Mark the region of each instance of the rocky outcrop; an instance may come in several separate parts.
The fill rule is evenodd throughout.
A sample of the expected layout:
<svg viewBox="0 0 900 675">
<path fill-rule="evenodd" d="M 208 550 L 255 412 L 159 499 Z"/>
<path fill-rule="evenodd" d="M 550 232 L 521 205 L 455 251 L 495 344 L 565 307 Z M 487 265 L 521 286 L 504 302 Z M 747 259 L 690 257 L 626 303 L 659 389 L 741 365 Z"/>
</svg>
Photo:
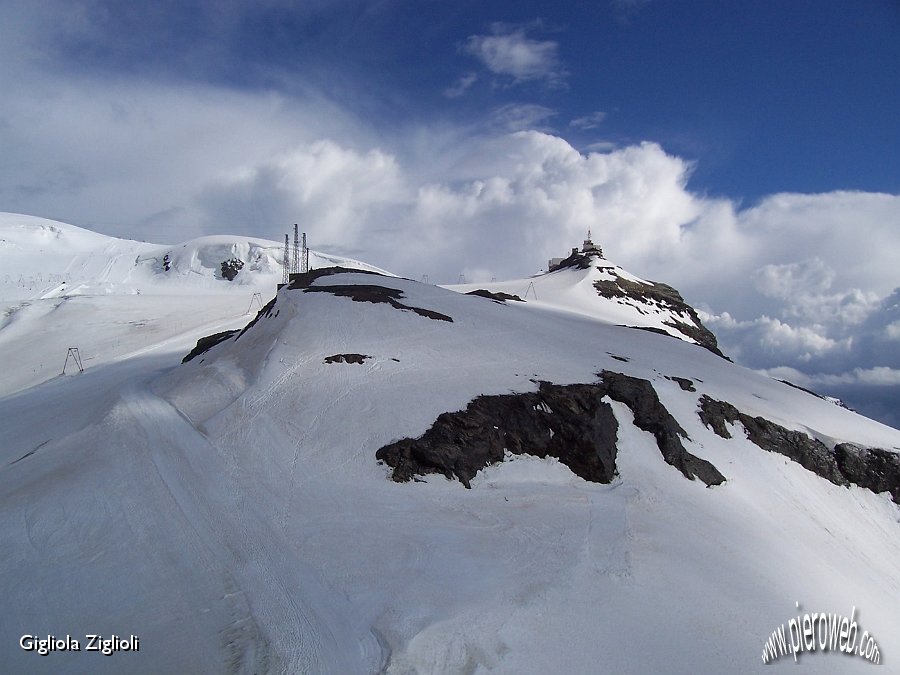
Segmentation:
<svg viewBox="0 0 900 675">
<path fill-rule="evenodd" d="M 689 437 L 659 400 L 655 390 L 650 381 L 607 371 L 601 374 L 602 386 L 611 398 L 627 405 L 634 413 L 634 423 L 637 427 L 654 435 L 658 446 L 666 462 L 676 468 L 688 479 L 698 478 L 708 485 L 716 485 L 725 481 L 724 476 L 709 462 L 693 455 L 685 449 L 681 441 Z"/>
<path fill-rule="evenodd" d="M 242 260 L 234 257 L 221 263 L 221 273 L 222 277 L 232 282 L 245 264 Z"/>
<path fill-rule="evenodd" d="M 435 311 L 403 304 L 398 301 L 404 297 L 403 291 L 376 285 L 330 285 L 328 286 L 314 286 L 304 289 L 304 292 L 320 292 L 331 293 L 340 297 L 347 297 L 357 302 L 385 303 L 396 309 L 409 311 L 429 319 L 453 322 L 452 318 L 444 314 Z"/>
<path fill-rule="evenodd" d="M 548 272 L 553 272 L 562 269 L 570 268 L 579 269 L 589 269 L 595 261 L 602 258 L 600 254 L 582 252 L 574 249 L 571 255 L 563 259 L 556 264 L 549 266 Z"/>
<path fill-rule="evenodd" d="M 366 284 L 349 284 L 345 286 L 313 286 L 303 289 L 303 293 L 331 293 L 343 298 L 349 298 L 355 302 L 382 302 L 394 308 L 409 311 L 429 319 L 434 319 L 438 321 L 448 321 L 452 323 L 453 319 L 445 314 L 428 309 L 403 304 L 400 300 L 403 296 L 403 291 L 383 286 L 374 286 Z"/>
<path fill-rule="evenodd" d="M 719 484 L 725 480 L 713 465 L 689 453 L 680 442 L 687 435 L 660 402 L 649 381 L 604 370 L 600 382 L 591 384 L 557 385 L 542 381 L 537 392 L 477 397 L 463 411 L 442 413 L 427 432 L 418 439 L 403 439 L 378 449 L 376 457 L 393 468 L 393 480 L 401 482 L 430 473 L 440 473 L 449 478 L 457 477 L 467 488 L 477 472 L 486 466 L 503 460 L 505 452 L 557 458 L 579 476 L 592 482 L 609 483 L 617 473 L 616 464 L 618 424 L 610 404 L 602 399 L 607 396 L 628 406 L 633 412 L 635 425 L 653 434 L 664 459 L 689 479 L 699 478 L 709 485 Z"/>
<path fill-rule="evenodd" d="M 348 354 L 337 354 L 330 356 L 324 358 L 324 363 L 329 364 L 339 363 L 356 364 L 363 364 L 368 359 L 372 358 L 372 356 L 360 354 L 350 353 Z"/>
<path fill-rule="evenodd" d="M 306 273 L 293 275 L 287 290 L 301 290 L 305 292 L 319 292 L 330 293 L 340 297 L 346 297 L 356 302 L 384 303 L 399 310 L 410 311 L 426 318 L 443 321 L 452 322 L 452 318 L 444 314 L 431 310 L 410 306 L 399 302 L 405 296 L 400 290 L 379 285 L 369 284 L 354 284 L 312 285 L 312 282 L 322 277 L 339 275 L 346 273 L 363 273 L 375 276 L 383 276 L 370 271 L 354 270 L 338 267 L 333 267 L 313 270 Z"/>
<path fill-rule="evenodd" d="M 676 376 L 665 376 L 666 379 L 676 382 L 680 387 L 683 391 L 694 392 L 696 391 L 693 381 L 687 378 L 680 377 Z"/>
<path fill-rule="evenodd" d="M 836 445 L 834 449 L 835 460 L 841 473 L 850 481 L 861 487 L 869 489 L 876 493 L 889 492 L 894 502 L 900 505 L 900 454 L 879 448 L 866 448 L 850 443 L 842 443 Z"/>
<path fill-rule="evenodd" d="M 200 338 L 197 342 L 196 346 L 182 359 L 182 363 L 186 363 L 209 350 L 216 345 L 230 338 L 239 332 L 237 330 L 229 330 Z"/>
<path fill-rule="evenodd" d="M 279 311 L 275 309 L 277 298 L 276 296 L 260 309 L 256 316 L 237 334 L 236 340 L 240 339 L 246 332 L 252 328 L 263 318 L 270 318 L 278 315 Z"/>
<path fill-rule="evenodd" d="M 309 270 L 308 272 L 290 275 L 290 282 L 288 286 L 288 290 L 302 290 L 310 287 L 313 282 L 318 279 L 324 277 L 348 273 L 357 274 L 367 274 L 375 276 L 384 276 L 370 270 L 366 270 L 346 268 L 338 266 L 319 268 Z"/>
<path fill-rule="evenodd" d="M 877 448 L 864 448 L 848 443 L 837 444 L 833 452 L 822 442 L 804 433 L 787 429 L 761 417 L 753 417 L 741 412 L 729 403 L 715 400 L 705 395 L 700 398 L 699 417 L 707 427 L 723 438 L 732 438 L 726 423 L 740 422 L 746 432 L 748 439 L 762 449 L 784 455 L 809 470 L 837 485 L 847 486 L 851 483 L 878 492 L 890 492 L 894 501 L 900 504 L 900 454 Z"/>
<path fill-rule="evenodd" d="M 594 281 L 594 286 L 600 296 L 622 301 L 638 307 L 645 306 L 656 307 L 677 318 L 662 322 L 724 359 L 724 355 L 719 349 L 715 335 L 704 326 L 694 308 L 687 304 L 677 290 L 670 286 L 656 282 L 639 282 L 616 275 L 613 267 L 600 267 L 602 271 L 614 276 L 614 279 Z"/>
<path fill-rule="evenodd" d="M 522 298 L 518 295 L 501 292 L 494 292 L 484 289 L 478 289 L 466 293 L 466 295 L 473 295 L 488 298 L 502 303 L 508 300 L 514 301 L 523 302 Z"/>
</svg>

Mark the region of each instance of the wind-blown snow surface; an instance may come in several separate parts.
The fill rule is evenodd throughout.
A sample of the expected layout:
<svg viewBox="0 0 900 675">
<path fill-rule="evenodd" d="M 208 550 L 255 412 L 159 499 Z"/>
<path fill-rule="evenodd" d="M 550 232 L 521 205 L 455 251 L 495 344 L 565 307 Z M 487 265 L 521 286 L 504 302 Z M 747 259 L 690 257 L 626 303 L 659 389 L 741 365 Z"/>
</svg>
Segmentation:
<svg viewBox="0 0 900 675">
<path fill-rule="evenodd" d="M 76 297 L 45 313 L 46 300 L 30 299 L 0 331 L 2 368 L 21 372 L 64 357 L 63 337 L 89 353 L 117 352 L 88 362 L 83 375 L 20 381 L 0 403 L 0 564 L 5 612 L 0 613 L 0 663 L 4 672 L 245 672 L 326 673 L 753 672 L 769 633 L 801 610 L 851 614 L 876 638 L 888 668 L 900 657 L 900 509 L 885 495 L 833 485 L 783 457 L 757 449 L 737 430 L 727 442 L 700 424 L 695 408 L 703 393 L 820 438 L 897 449 L 899 432 L 728 362 L 693 344 L 547 305 L 499 303 L 401 279 L 359 273 L 318 278 L 312 286 L 379 285 L 403 292 L 402 304 L 450 316 L 453 322 L 329 293 L 285 288 L 253 327 L 182 366 L 179 362 L 198 336 L 244 325 L 253 286 L 237 287 L 222 280 L 170 282 L 168 294 L 125 295 L 132 281 L 111 285 L 113 294 Z M 557 462 L 522 456 L 486 469 L 467 491 L 460 483 L 432 476 L 420 483 L 394 484 L 374 453 L 390 441 L 423 433 L 441 412 L 462 409 L 475 395 L 535 390 L 535 381 L 592 382 L 604 368 L 651 380 L 662 401 L 689 434 L 688 451 L 715 464 L 728 482 L 709 489 L 664 463 L 652 436 L 631 426 L 629 408 L 613 402 L 619 425 L 618 478 L 611 485 L 588 484 Z M 18 639 L 25 634 L 82 637 L 89 633 L 140 635 L 140 653 L 54 653 L 43 657 L 19 650 Z M 815 672 L 853 672 L 870 667 L 861 659 L 821 652 L 800 657 Z M 363 364 L 324 362 L 335 354 L 367 354 Z M 686 392 L 666 376 L 691 378 L 698 391 Z"/>
</svg>

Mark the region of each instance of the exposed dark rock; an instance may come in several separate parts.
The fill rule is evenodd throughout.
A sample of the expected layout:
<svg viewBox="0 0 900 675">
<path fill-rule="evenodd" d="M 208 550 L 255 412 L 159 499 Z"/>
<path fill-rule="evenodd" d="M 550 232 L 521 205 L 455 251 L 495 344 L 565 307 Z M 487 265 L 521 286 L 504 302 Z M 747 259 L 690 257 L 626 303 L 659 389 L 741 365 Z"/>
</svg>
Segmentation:
<svg viewBox="0 0 900 675">
<path fill-rule="evenodd" d="M 168 272 L 171 268 L 170 257 L 168 253 L 164 255 L 163 260 L 163 267 L 164 271 Z"/>
<path fill-rule="evenodd" d="M 740 422 L 745 429 L 748 439 L 762 449 L 784 455 L 809 470 L 837 485 L 847 486 L 850 482 L 877 492 L 889 491 L 895 503 L 900 503 L 900 454 L 877 448 L 864 448 L 848 443 L 838 444 L 832 453 L 822 442 L 798 431 L 789 430 L 761 417 L 753 417 L 739 411 L 729 403 L 715 400 L 705 395 L 700 398 L 699 416 L 705 425 L 723 438 L 732 438 L 725 423 Z"/>
<path fill-rule="evenodd" d="M 697 477 L 708 485 L 718 485 L 725 481 L 725 477 L 709 462 L 693 455 L 684 448 L 681 439 L 689 437 L 659 400 L 655 390 L 649 381 L 604 370 L 601 374 L 603 387 L 611 398 L 627 405 L 634 413 L 634 422 L 637 427 L 654 435 L 658 446 L 666 462 L 679 470 L 686 477 L 690 479 Z"/>
<path fill-rule="evenodd" d="M 551 266 L 547 272 L 553 272 L 558 270 L 567 268 L 582 269 L 588 269 L 598 259 L 602 257 L 599 253 L 591 252 L 587 253 L 576 250 L 573 253 L 555 265 Z"/>
<path fill-rule="evenodd" d="M 398 301 L 404 297 L 403 292 L 399 290 L 376 285 L 330 285 L 328 286 L 311 286 L 303 289 L 303 292 L 322 292 L 331 293 L 340 297 L 347 297 L 357 302 L 385 303 L 397 309 L 411 311 L 421 316 L 431 319 L 452 322 L 452 318 L 441 313 L 426 309 L 404 305 Z"/>
<path fill-rule="evenodd" d="M 369 285 L 309 286 L 312 282 L 321 277 L 347 273 L 361 273 L 382 276 L 374 272 L 336 267 L 311 270 L 307 273 L 293 275 L 288 290 L 296 290 L 301 289 L 305 292 L 328 292 L 363 302 L 385 302 L 398 309 L 407 310 L 428 318 L 452 322 L 452 317 L 430 310 L 403 305 L 397 299 L 403 297 L 402 291 L 379 286 Z M 277 296 L 260 309 L 256 316 L 240 331 L 229 331 L 237 334 L 235 340 L 239 339 L 262 319 L 277 316 L 279 312 L 276 308 Z M 224 333 L 203 337 L 198 342 L 198 346 L 182 360 L 185 362 L 206 351 L 218 342 L 210 342 L 205 348 L 198 350 L 201 344 L 207 345 L 207 341 L 213 340 Z M 224 337 L 217 341 L 228 339 Z"/>
<path fill-rule="evenodd" d="M 714 334 L 701 323 L 698 316 L 695 324 L 673 320 L 662 322 L 675 329 L 681 333 L 692 339 L 699 345 L 705 348 L 720 357 L 730 361 L 730 359 L 723 354 L 719 348 Z M 691 312 L 695 313 L 692 307 Z"/>
<path fill-rule="evenodd" d="M 729 403 L 715 400 L 705 395 L 700 398 L 700 409 L 698 414 L 705 425 L 723 438 L 732 438 L 725 423 L 741 422 L 746 431 L 748 439 L 761 448 L 771 452 L 782 454 L 799 463 L 806 468 L 836 484 L 842 485 L 846 484 L 838 468 L 833 455 L 824 444 L 802 432 L 789 430 L 761 417 L 752 417 L 739 411 Z"/>
<path fill-rule="evenodd" d="M 711 464 L 688 453 L 679 438 L 684 432 L 662 405 L 648 381 L 604 371 L 602 382 L 591 384 L 557 385 L 540 381 L 538 392 L 477 397 L 462 411 L 441 414 L 429 430 L 419 439 L 402 439 L 379 449 L 375 456 L 393 468 L 393 480 L 403 482 L 423 474 L 436 473 L 458 478 L 467 488 L 478 471 L 486 466 L 503 460 L 505 450 L 513 454 L 528 454 L 540 457 L 556 457 L 576 474 L 589 481 L 607 483 L 616 475 L 616 444 L 618 425 L 610 405 L 601 399 L 606 395 L 629 406 L 633 410 L 637 427 L 653 433 L 665 460 L 689 478 L 698 477 L 708 485 L 721 483 L 725 479 Z"/>
<path fill-rule="evenodd" d="M 528 454 L 540 457 L 555 456 L 578 475 L 590 481 L 608 483 L 615 476 L 616 436 L 618 426 L 610 406 L 601 401 L 593 385 L 558 386 L 542 382 L 538 392 L 477 397 L 462 411 L 441 414 L 430 429 L 419 439 L 403 439 L 377 450 L 376 457 L 394 468 L 393 479 L 401 483 L 418 475 L 441 473 L 449 478 L 456 477 L 467 487 L 477 472 L 486 466 L 504 460 L 504 449 L 513 454 Z"/>
<path fill-rule="evenodd" d="M 676 339 L 681 339 L 676 336 L 674 336 L 666 330 L 657 327 L 647 326 L 627 326 L 623 325 L 623 327 L 636 329 L 654 333 L 668 337 Z"/>
<path fill-rule="evenodd" d="M 886 491 L 890 493 L 894 502 L 900 505 L 900 454 L 879 448 L 865 448 L 849 443 L 843 443 L 835 445 L 834 454 L 841 473 L 851 482 L 877 493 Z"/>
<path fill-rule="evenodd" d="M 290 275 L 290 282 L 287 288 L 291 290 L 305 289 L 310 287 L 313 282 L 317 279 L 327 276 L 350 273 L 357 274 L 370 274 L 376 276 L 385 276 L 373 271 L 347 268 L 336 266 L 332 267 L 312 269 L 305 273 L 296 273 Z"/>
<path fill-rule="evenodd" d="M 596 280 L 593 285 L 601 297 L 631 301 L 640 305 L 653 305 L 674 315 L 684 317 L 684 321 L 674 320 L 665 323 L 720 357 L 725 357 L 719 349 L 715 335 L 705 327 L 693 307 L 687 304 L 677 290 L 670 286 L 656 282 L 642 283 L 616 276 L 614 280 Z M 613 268 L 604 268 L 612 273 Z"/>
<path fill-rule="evenodd" d="M 500 302 L 504 302 L 508 300 L 523 302 L 522 298 L 517 295 L 500 292 L 494 292 L 484 289 L 476 289 L 465 294 L 468 295 L 474 295 L 487 298 Z"/>
<path fill-rule="evenodd" d="M 242 336 L 258 322 L 262 318 L 268 318 L 272 316 L 277 316 L 278 311 L 276 310 L 273 314 L 277 298 L 276 296 L 260 309 L 256 316 L 238 333 L 236 340 Z"/>
<path fill-rule="evenodd" d="M 373 357 L 366 355 L 349 353 L 351 354 L 338 354 L 326 357 L 323 362 L 329 364 L 338 363 L 359 364 L 363 364 L 365 360 L 372 358 Z"/>
<path fill-rule="evenodd" d="M 627 363 L 630 360 L 626 357 L 625 357 L 611 353 L 612 352 L 607 352 L 608 355 L 612 358 L 618 361 Z"/>
<path fill-rule="evenodd" d="M 221 263 L 221 271 L 222 277 L 230 281 L 234 279 L 243 267 L 245 263 L 241 260 L 234 257 Z"/>
<path fill-rule="evenodd" d="M 200 338 L 197 342 L 196 346 L 182 359 L 182 363 L 186 363 L 196 357 L 206 352 L 216 345 L 230 338 L 238 332 L 238 330 L 229 330 L 223 332 Z"/>
<path fill-rule="evenodd" d="M 803 387 L 786 380 L 781 379 L 780 382 L 789 386 L 793 388 L 804 392 L 812 395 L 820 399 L 827 400 L 822 396 L 815 392 Z"/>
<path fill-rule="evenodd" d="M 674 376 L 664 376 L 669 380 L 676 382 L 682 390 L 692 392 L 696 391 L 693 381 L 687 378 L 680 377 Z"/>
</svg>

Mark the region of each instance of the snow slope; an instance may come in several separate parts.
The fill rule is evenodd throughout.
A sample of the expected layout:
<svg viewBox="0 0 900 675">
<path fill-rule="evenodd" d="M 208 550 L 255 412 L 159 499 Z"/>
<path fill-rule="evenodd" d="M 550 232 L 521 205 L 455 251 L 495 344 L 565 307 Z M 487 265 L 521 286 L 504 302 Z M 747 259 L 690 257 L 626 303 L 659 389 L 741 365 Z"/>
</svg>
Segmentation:
<svg viewBox="0 0 900 675">
<path fill-rule="evenodd" d="M 0 397 L 60 375 L 69 346 L 79 347 L 84 363 L 91 366 L 132 358 L 164 345 L 180 353 L 189 349 L 200 336 L 240 326 L 274 295 L 275 287 L 282 279 L 283 244 L 251 238 L 222 235 L 198 238 L 175 246 L 151 244 L 105 236 L 65 223 L 16 214 L 0 213 L 0 345 L 5 373 L 0 381 Z M 387 273 L 377 268 L 354 260 L 310 250 L 310 269 L 335 265 Z M 231 282 L 222 277 L 221 263 L 235 258 L 244 265 Z"/>
<path fill-rule="evenodd" d="M 494 293 L 505 293 L 542 308 L 562 309 L 603 321 L 627 326 L 646 328 L 697 344 L 701 344 L 719 353 L 715 338 L 702 324 L 697 314 L 673 288 L 639 278 L 603 257 L 599 249 L 581 251 L 573 250 L 572 255 L 550 271 L 524 279 L 476 284 L 449 285 L 445 288 L 467 293 L 484 289 Z"/>
<path fill-rule="evenodd" d="M 756 672 L 769 633 L 800 610 L 851 613 L 876 638 L 889 669 L 900 652 L 900 508 L 885 494 L 834 485 L 784 457 L 758 449 L 732 424 L 733 440 L 721 439 L 699 421 L 696 402 L 704 394 L 831 443 L 845 441 L 898 450 L 900 432 L 735 365 L 692 343 L 616 324 L 629 322 L 616 306 L 606 313 L 578 287 L 580 273 L 565 271 L 535 301 L 500 303 L 402 279 L 353 272 L 319 277 L 308 288 L 284 288 L 252 326 L 181 366 L 180 359 L 200 336 L 246 325 L 250 289 L 223 282 L 166 281 L 167 291 L 28 300 L 0 329 L 0 361 L 20 379 L 0 401 L 0 564 L 5 611 L 0 616 L 0 665 L 4 672 L 238 672 L 329 673 Z M 418 482 L 394 483 L 374 453 L 388 442 L 422 434 L 442 412 L 462 409 L 476 395 L 534 391 L 540 379 L 562 384 L 594 381 L 602 369 L 647 379 L 689 436 L 688 450 L 716 465 L 727 481 L 710 489 L 665 464 L 652 436 L 632 425 L 629 407 L 612 402 L 619 425 L 618 479 L 607 485 L 583 481 L 556 460 L 519 456 L 481 471 L 470 489 L 434 474 Z M 18 649 L 19 636 L 99 633 L 141 636 L 141 652 L 112 654 L 56 652 L 44 657 Z M 88 345 L 98 342 L 83 374 L 44 381 L 26 373 L 70 342 Z M 803 671 L 843 673 L 869 668 L 861 658 L 820 652 L 801 656 Z M 391 289 L 396 303 L 355 301 L 341 292 L 368 285 Z M 342 353 L 368 356 L 361 364 L 325 361 Z M 666 377 L 691 378 L 695 393 Z M 787 656 L 774 667 L 797 668 Z"/>
<path fill-rule="evenodd" d="M 3 300 L 46 298 L 79 295 L 157 293 L 164 294 L 188 284 L 196 291 L 207 290 L 221 291 L 224 283 L 222 264 L 236 258 L 244 265 L 230 284 L 240 286 L 273 286 L 282 279 L 283 244 L 260 239 L 225 235 L 201 237 L 175 246 L 161 245 L 114 238 L 60 222 L 18 214 L 0 213 L 0 258 L 2 262 L 0 296 Z M 310 250 L 310 269 L 335 265 L 385 272 L 377 268 L 351 259 L 320 253 Z"/>
</svg>

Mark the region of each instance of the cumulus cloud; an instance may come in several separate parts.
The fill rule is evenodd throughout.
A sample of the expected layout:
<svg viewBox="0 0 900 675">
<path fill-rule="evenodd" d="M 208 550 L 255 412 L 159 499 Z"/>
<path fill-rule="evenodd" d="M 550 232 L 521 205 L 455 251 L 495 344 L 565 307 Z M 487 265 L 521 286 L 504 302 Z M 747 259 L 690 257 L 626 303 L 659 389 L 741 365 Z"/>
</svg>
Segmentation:
<svg viewBox="0 0 900 675">
<path fill-rule="evenodd" d="M 473 280 L 527 275 L 582 240 L 589 227 L 609 257 L 642 277 L 670 283 L 704 311 L 726 352 L 754 368 L 791 368 L 826 393 L 848 393 L 890 420 L 885 396 L 899 388 L 892 378 L 900 368 L 900 300 L 895 255 L 900 246 L 900 195 L 840 191 L 815 195 L 776 194 L 745 208 L 732 201 L 697 195 L 688 188 L 693 164 L 650 142 L 621 147 L 600 142 L 581 153 L 547 128 L 556 111 L 537 104 L 512 104 L 489 111 L 480 125 L 396 130 L 389 137 L 327 98 L 305 90 L 303 96 L 111 77 L 61 77 L 12 66 L 0 70 L 0 88 L 17 94 L 0 99 L 0 208 L 61 219 L 117 235 L 174 243 L 201 234 L 237 232 L 278 239 L 291 223 L 302 222 L 315 247 L 352 255 L 407 276 L 454 283 L 461 272 Z M 530 27 L 495 26 L 489 35 L 472 36 L 463 47 L 503 82 L 557 84 L 565 78 L 556 43 L 530 38 Z M 0 46 L 8 65 L 25 58 L 41 61 L 25 40 Z M 603 123 L 597 113 L 570 122 L 572 130 Z M 470 74 L 455 84 L 461 95 L 482 75 Z"/>
<path fill-rule="evenodd" d="M 727 343 L 728 354 L 747 365 L 761 368 L 779 358 L 781 363 L 807 363 L 818 357 L 833 355 L 838 348 L 846 350 L 849 345 L 848 340 L 840 340 L 830 337 L 822 325 L 793 325 L 777 318 L 764 315 L 751 320 L 737 321 L 727 311 L 719 315 L 702 314 L 703 321 Z"/>
<path fill-rule="evenodd" d="M 519 131 L 511 134 L 459 136 L 455 142 L 455 161 L 435 172 L 428 152 L 411 157 L 373 145 L 354 147 L 332 139 L 295 143 L 292 147 L 262 161 L 237 162 L 213 174 L 191 202 L 197 220 L 211 229 L 224 222 L 247 222 L 255 216 L 271 222 L 305 221 L 314 240 L 345 251 L 364 251 L 374 263 L 417 278 L 426 272 L 433 280 L 454 281 L 462 269 L 481 270 L 482 276 L 511 276 L 532 273 L 547 259 L 581 240 L 589 227 L 617 250 L 635 256 L 660 257 L 680 243 L 682 225 L 700 214 L 697 202 L 684 188 L 690 166 L 652 142 L 607 153 L 582 154 L 558 136 L 536 131 Z"/>
<path fill-rule="evenodd" d="M 298 102 L 274 93 L 248 94 L 211 87 L 154 84 L 137 86 L 125 81 L 46 79 L 16 90 L 19 95 L 3 99 L 2 114 L 10 123 L 0 126 L 0 144 L 4 149 L 4 161 L 0 163 L 0 203 L 3 209 L 53 217 L 121 236 L 173 242 L 201 233 L 206 224 L 195 202 L 203 193 L 207 182 L 222 173 L 264 163 L 292 145 L 338 135 L 349 139 L 365 137 L 349 115 L 328 101 L 314 97 Z M 263 229 L 260 234 L 278 234 L 264 229 L 276 223 L 267 219 L 268 205 L 259 197 L 257 213 L 249 204 L 241 211 L 216 213 L 218 231 L 242 228 Z"/>
<path fill-rule="evenodd" d="M 292 214 L 295 221 L 304 223 L 304 227 L 314 231 L 320 245 L 359 247 L 379 224 L 387 224 L 393 216 L 393 209 L 409 201 L 408 188 L 395 158 L 376 148 L 363 153 L 343 147 L 331 140 L 320 140 L 286 153 L 263 163 L 226 172 L 203 191 L 198 200 L 209 227 L 214 227 L 220 213 L 231 220 L 245 210 L 244 218 L 250 218 L 263 211 L 272 222 L 284 222 L 285 217 Z"/>
<path fill-rule="evenodd" d="M 545 41 L 528 38 L 526 32 L 529 27 L 495 23 L 491 28 L 491 34 L 470 36 L 462 47 L 463 51 L 479 59 L 488 70 L 496 75 L 510 78 L 513 83 L 540 81 L 556 86 L 561 84 L 567 75 L 561 64 L 558 54 L 558 44 L 554 41 Z"/>
</svg>

